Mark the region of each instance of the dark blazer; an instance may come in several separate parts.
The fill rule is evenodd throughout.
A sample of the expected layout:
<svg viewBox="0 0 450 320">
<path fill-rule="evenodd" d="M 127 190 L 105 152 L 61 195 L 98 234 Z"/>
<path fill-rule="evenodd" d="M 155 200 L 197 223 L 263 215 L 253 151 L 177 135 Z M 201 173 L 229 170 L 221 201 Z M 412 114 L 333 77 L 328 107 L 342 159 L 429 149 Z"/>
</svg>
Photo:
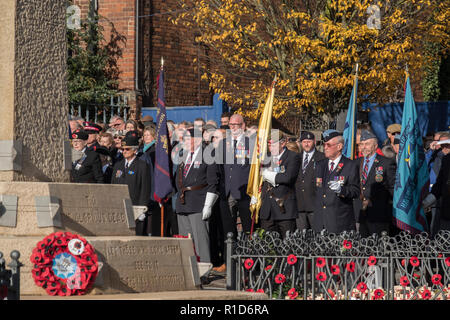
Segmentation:
<svg viewBox="0 0 450 320">
<path fill-rule="evenodd" d="M 72 164 L 71 181 L 77 183 L 104 183 L 104 178 L 102 170 L 102 166 L 99 154 L 98 155 L 95 151 L 91 151 L 86 148 L 84 154 L 80 159 L 76 161 Z"/>
<path fill-rule="evenodd" d="M 223 160 L 223 172 L 225 192 L 226 198 L 230 193 L 234 199 L 238 200 L 249 197 L 246 192 L 251 164 L 250 166 L 251 159 L 250 156 L 252 153 L 250 149 L 250 141 L 248 137 L 244 136 L 237 144 L 236 148 L 236 152 L 233 158 L 233 141 L 231 137 L 227 137 L 226 139 L 222 140 L 220 146 L 223 153 L 221 160 Z"/>
<path fill-rule="evenodd" d="M 186 214 L 202 212 L 205 202 L 207 192 L 218 194 L 219 172 L 217 164 L 207 164 L 203 159 L 203 153 L 204 147 L 203 145 L 192 163 L 189 172 L 185 178 L 183 173 L 187 156 L 185 153 L 182 163 L 179 164 L 175 175 L 175 182 L 177 191 L 176 208 L 176 212 Z M 182 188 L 200 186 L 205 185 L 204 187 L 198 190 L 184 191 L 184 203 L 183 205 L 180 199 L 182 192 Z"/>
<path fill-rule="evenodd" d="M 342 155 L 340 162 L 333 171 L 329 174 L 328 165 L 328 159 L 326 158 L 316 163 L 315 184 L 316 188 L 315 207 L 314 212 L 313 227 L 314 231 L 319 232 L 324 228 L 330 233 L 339 233 L 346 230 L 348 231 L 356 229 L 356 225 L 353 206 L 353 199 L 359 198 L 360 192 L 360 186 L 358 166 L 357 163 L 343 156 Z M 328 185 L 328 181 L 338 180 L 339 178 L 343 179 L 344 183 L 339 195 L 330 189 Z"/>
<path fill-rule="evenodd" d="M 260 218 L 266 220 L 284 220 L 295 219 L 298 217 L 296 197 L 295 196 L 295 184 L 299 170 L 300 162 L 299 154 L 285 148 L 284 154 L 281 156 L 279 164 L 274 164 L 271 158 L 269 166 L 273 168 L 279 166 L 281 170 L 275 177 L 275 182 L 278 186 L 272 188 L 271 184 L 266 181 L 265 180 L 262 186 L 262 192 L 261 196 L 262 202 L 260 210 Z M 281 209 L 275 198 L 282 199 L 286 198 L 284 201 L 284 214 Z"/>
<path fill-rule="evenodd" d="M 439 208 L 440 206 L 441 219 L 450 220 L 450 153 L 442 158 L 441 166 L 436 182 L 433 186 L 431 192 L 436 197 Z"/>
<path fill-rule="evenodd" d="M 302 151 L 299 156 L 300 158 L 300 164 L 299 173 L 295 184 L 296 192 L 297 208 L 300 213 L 300 211 L 313 212 L 314 210 L 315 194 L 316 190 L 315 185 L 315 175 L 316 163 L 321 160 L 325 158 L 324 154 L 316 149 L 312 157 L 309 161 L 304 174 L 302 169 L 303 167 L 303 160 L 304 152 Z"/>
<path fill-rule="evenodd" d="M 131 200 L 133 205 L 147 206 L 149 201 L 150 189 L 150 177 L 149 168 L 146 162 L 136 157 L 127 170 L 125 168 L 125 159 L 123 159 L 119 162 L 114 165 L 111 184 L 124 184 L 128 185 Z"/>
<path fill-rule="evenodd" d="M 367 180 L 364 185 L 362 179 L 362 174 L 364 167 L 364 157 L 357 159 L 359 168 L 360 183 L 361 191 L 361 196 L 355 200 L 355 205 L 359 210 L 358 222 L 364 219 L 370 222 L 392 222 L 392 201 L 395 181 L 396 165 L 394 159 L 388 158 L 377 154 L 368 175 Z M 366 211 L 361 211 L 362 205 L 362 201 L 365 199 L 369 200 L 369 204 L 367 207 Z"/>
</svg>

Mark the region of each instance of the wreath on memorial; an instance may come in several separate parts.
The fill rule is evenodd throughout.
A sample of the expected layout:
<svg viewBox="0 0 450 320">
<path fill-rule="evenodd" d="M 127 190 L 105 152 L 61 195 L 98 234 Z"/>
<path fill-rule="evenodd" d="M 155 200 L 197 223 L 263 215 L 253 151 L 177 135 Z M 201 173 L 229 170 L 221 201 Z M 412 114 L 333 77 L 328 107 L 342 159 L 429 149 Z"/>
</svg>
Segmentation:
<svg viewBox="0 0 450 320">
<path fill-rule="evenodd" d="M 36 284 L 45 289 L 49 295 L 58 295 L 62 296 L 79 295 L 83 295 L 92 287 L 98 272 L 98 258 L 92 245 L 83 238 L 78 235 L 67 232 L 56 232 L 45 237 L 42 241 L 38 242 L 31 255 L 30 260 L 33 265 L 32 275 Z"/>
</svg>

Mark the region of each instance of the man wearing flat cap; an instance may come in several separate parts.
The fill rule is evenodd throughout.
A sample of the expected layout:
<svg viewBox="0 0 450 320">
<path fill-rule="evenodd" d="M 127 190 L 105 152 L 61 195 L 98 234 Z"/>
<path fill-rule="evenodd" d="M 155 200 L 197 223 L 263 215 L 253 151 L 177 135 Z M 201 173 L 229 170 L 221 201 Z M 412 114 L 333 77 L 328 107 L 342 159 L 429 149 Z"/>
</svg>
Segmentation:
<svg viewBox="0 0 450 320">
<path fill-rule="evenodd" d="M 99 146 L 100 148 L 100 144 L 98 142 L 98 136 L 102 129 L 102 127 L 92 122 L 86 122 L 88 121 L 84 122 L 83 121 L 84 131 L 89 134 L 89 136 L 87 142 L 87 146 L 89 150 L 96 151 Z"/>
<path fill-rule="evenodd" d="M 279 233 L 284 239 L 287 231 L 293 232 L 296 228 L 296 219 L 298 216 L 297 204 L 295 194 L 295 184 L 300 167 L 300 157 L 298 153 L 291 151 L 286 148 L 286 138 L 280 130 L 272 129 L 268 141 L 268 149 L 270 153 L 268 159 L 268 163 L 263 166 L 262 173 L 263 181 L 261 196 L 262 201 L 260 211 L 261 228 L 267 231 L 275 231 Z"/>
<path fill-rule="evenodd" d="M 315 194 L 314 177 L 316 165 L 317 162 L 325 158 L 324 154 L 316 149 L 316 142 L 314 134 L 307 131 L 303 131 L 300 136 L 300 143 L 302 147 L 302 151 L 300 155 L 301 162 L 299 171 L 295 186 L 296 190 L 296 195 L 298 214 L 296 222 L 297 229 L 301 230 L 306 229 L 311 229 L 312 227 L 314 208 Z"/>
<path fill-rule="evenodd" d="M 362 155 L 357 161 L 359 161 L 361 193 L 359 199 L 355 200 L 355 205 L 359 210 L 357 220 L 359 223 L 359 231 L 362 237 L 367 237 L 373 234 L 380 235 L 382 231 L 389 232 L 391 230 L 392 218 L 392 200 L 395 181 L 396 165 L 394 160 L 377 154 L 376 150 L 378 146 L 378 142 L 377 137 L 370 131 L 364 129 L 361 133 L 360 148 Z"/>
<path fill-rule="evenodd" d="M 315 179 L 316 193 L 313 226 L 314 231 L 319 232 L 325 229 L 330 233 L 338 234 L 344 231 L 356 230 L 356 225 L 353 204 L 353 200 L 358 198 L 360 194 L 358 164 L 342 155 L 344 141 L 342 133 L 332 130 L 328 130 L 323 133 L 324 149 L 325 159 L 317 162 L 316 166 Z"/>
<path fill-rule="evenodd" d="M 122 141 L 122 148 L 123 159 L 116 163 L 113 168 L 111 184 L 123 184 L 128 185 L 129 192 L 131 200 L 133 206 L 147 206 L 148 204 L 150 191 L 150 175 L 147 163 L 143 160 L 138 158 L 137 154 L 139 146 L 139 136 L 137 131 L 131 131 L 127 133 Z M 148 230 L 147 226 L 148 220 L 148 213 L 142 213 L 136 221 L 136 235 L 141 236 L 148 236 Z"/>
<path fill-rule="evenodd" d="M 73 162 L 72 166 L 71 177 L 71 181 L 77 183 L 104 183 L 104 179 L 102 170 L 102 166 L 99 154 L 94 151 L 89 150 L 87 147 L 88 135 L 89 134 L 82 130 L 77 130 L 71 134 L 72 146 L 77 151 L 82 152 L 81 158 Z"/>
<path fill-rule="evenodd" d="M 192 235 L 196 252 L 202 262 L 211 263 L 210 249 L 209 228 L 209 219 L 212 213 L 212 209 L 219 196 L 218 186 L 219 184 L 219 173 L 218 166 L 214 163 L 209 165 L 203 157 L 203 153 L 205 146 L 202 142 L 203 138 L 203 132 L 197 129 L 192 128 L 187 130 L 183 139 L 183 150 L 182 161 L 178 166 L 174 179 L 178 193 L 176 201 L 176 209 L 179 233 L 184 236 Z"/>
<path fill-rule="evenodd" d="M 385 141 L 384 140 L 383 146 L 388 145 L 393 145 L 395 135 L 401 133 L 401 125 L 397 123 L 396 123 L 389 125 L 386 129 L 386 133 L 388 137 Z"/>
</svg>

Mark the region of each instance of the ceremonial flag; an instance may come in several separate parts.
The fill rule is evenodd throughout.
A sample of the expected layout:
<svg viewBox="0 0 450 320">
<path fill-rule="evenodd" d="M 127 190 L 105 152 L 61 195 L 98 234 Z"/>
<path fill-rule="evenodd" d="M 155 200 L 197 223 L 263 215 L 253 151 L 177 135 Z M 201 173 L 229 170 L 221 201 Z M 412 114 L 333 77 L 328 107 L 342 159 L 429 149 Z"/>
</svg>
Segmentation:
<svg viewBox="0 0 450 320">
<path fill-rule="evenodd" d="M 252 214 L 252 233 L 253 231 L 253 224 L 258 222 L 258 216 L 261 205 L 261 189 L 263 181 L 260 171 L 261 163 L 263 163 L 267 152 L 268 137 L 272 124 L 272 120 L 273 102 L 275 89 L 276 77 L 275 77 L 261 116 L 258 127 L 257 135 L 254 147 L 248 183 L 247 189 L 247 193 L 251 198 L 250 210 Z"/>
<path fill-rule="evenodd" d="M 348 110 L 345 124 L 343 134 L 344 141 L 343 154 L 346 157 L 352 160 L 356 159 L 356 128 L 357 118 L 356 120 L 357 105 L 356 101 L 357 101 L 358 76 L 358 63 L 356 67 L 356 72 L 354 80 L 354 84 L 351 95 Z"/>
<path fill-rule="evenodd" d="M 155 158 L 154 179 L 155 183 L 154 190 L 154 200 L 160 203 L 165 202 L 167 197 L 172 191 L 172 187 L 169 160 L 170 155 L 169 146 L 169 141 L 167 125 L 165 102 L 164 85 L 164 71 L 162 64 L 157 81 L 158 94 L 157 103 L 157 133 L 155 149 Z"/>
<path fill-rule="evenodd" d="M 402 119 L 402 127 L 400 139 L 397 169 L 393 200 L 393 215 L 396 227 L 414 234 L 429 230 L 424 211 L 422 207 L 422 202 L 428 190 L 429 184 L 429 173 L 427 167 L 422 140 L 422 136 L 419 125 L 417 111 L 413 97 L 408 72 L 406 78 L 406 88 Z"/>
</svg>

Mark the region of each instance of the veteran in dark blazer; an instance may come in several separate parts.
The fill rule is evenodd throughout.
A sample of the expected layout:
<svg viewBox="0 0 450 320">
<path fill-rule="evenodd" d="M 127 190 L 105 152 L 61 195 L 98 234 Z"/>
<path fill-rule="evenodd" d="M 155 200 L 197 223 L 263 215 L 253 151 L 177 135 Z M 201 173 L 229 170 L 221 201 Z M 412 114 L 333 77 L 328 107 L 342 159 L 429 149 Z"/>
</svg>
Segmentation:
<svg viewBox="0 0 450 320">
<path fill-rule="evenodd" d="M 122 142 L 123 159 L 116 163 L 113 168 L 111 184 L 124 184 L 128 185 L 129 193 L 133 206 L 148 206 L 150 190 L 150 178 L 149 167 L 145 161 L 137 157 L 137 153 L 139 146 L 139 138 L 134 130 L 125 136 Z M 149 215 L 144 213 L 136 220 L 136 235 L 144 236 L 148 236 L 147 226 Z"/>
<path fill-rule="evenodd" d="M 303 150 L 300 154 L 300 167 L 295 186 L 298 213 L 298 217 L 296 220 L 296 227 L 300 230 L 312 228 L 314 208 L 315 196 L 316 189 L 315 186 L 315 171 L 317 162 L 325 158 L 324 154 L 316 149 L 316 142 L 314 134 L 307 131 L 301 132 L 300 141 Z"/>
<path fill-rule="evenodd" d="M 262 176 L 264 181 L 262 187 L 261 201 L 262 201 L 259 215 L 261 223 L 261 228 L 267 231 L 277 231 L 284 239 L 287 231 L 293 232 L 296 228 L 296 219 L 298 215 L 297 204 L 295 194 L 295 184 L 300 166 L 300 158 L 298 153 L 291 151 L 286 148 L 286 138 L 282 132 L 273 128 L 268 141 L 268 148 L 270 152 L 269 163 L 262 168 Z"/>
<path fill-rule="evenodd" d="M 344 144 L 344 140 L 341 133 L 334 130 L 328 130 L 323 133 L 324 148 L 324 152 L 326 159 L 319 161 L 316 165 L 315 181 L 316 191 L 313 228 L 315 232 L 319 232 L 325 229 L 330 233 L 340 233 L 344 231 L 356 230 L 356 225 L 353 204 L 353 200 L 358 198 L 360 194 L 359 173 L 357 163 L 343 156 L 342 151 Z"/>
<path fill-rule="evenodd" d="M 363 130 L 361 133 L 360 146 L 360 150 L 363 156 L 355 161 L 359 161 L 359 170 L 361 193 L 359 198 L 355 200 L 355 206 L 360 210 L 357 219 L 359 223 L 359 231 L 362 237 L 367 237 L 375 233 L 380 235 L 382 231 L 390 232 L 392 221 L 392 200 L 395 181 L 396 165 L 394 160 L 377 154 L 378 141 L 375 135 L 371 131 Z"/>
<path fill-rule="evenodd" d="M 87 146 L 88 135 L 89 134 L 82 130 L 78 130 L 71 134 L 72 145 L 74 149 L 81 152 L 82 154 L 81 158 L 76 161 L 72 162 L 71 181 L 77 183 L 104 183 L 101 160 L 99 154 L 94 151 L 89 150 Z"/>
<path fill-rule="evenodd" d="M 219 171 L 216 163 L 208 164 L 203 157 L 204 146 L 202 143 L 202 132 L 198 129 L 188 129 L 183 140 L 183 160 L 178 166 L 175 176 L 175 183 L 177 191 L 176 210 L 178 220 L 179 234 L 186 236 L 191 233 L 193 239 L 196 252 L 199 257 L 201 262 L 211 262 L 209 242 L 208 221 L 212 213 L 212 209 L 218 198 Z"/>
</svg>

